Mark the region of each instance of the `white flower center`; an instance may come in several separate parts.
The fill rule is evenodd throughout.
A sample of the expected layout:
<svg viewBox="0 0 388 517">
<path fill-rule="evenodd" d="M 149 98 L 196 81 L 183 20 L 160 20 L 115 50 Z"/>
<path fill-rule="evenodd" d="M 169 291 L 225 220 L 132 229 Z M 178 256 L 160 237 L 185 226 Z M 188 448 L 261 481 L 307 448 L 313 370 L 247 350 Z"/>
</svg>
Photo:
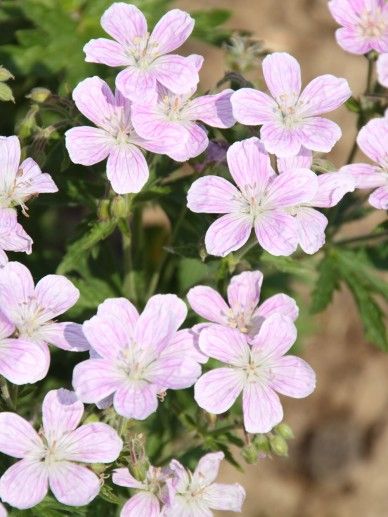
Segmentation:
<svg viewBox="0 0 388 517">
<path fill-rule="evenodd" d="M 387 23 L 382 14 L 381 9 L 376 9 L 372 11 L 367 10 L 363 12 L 360 18 L 360 22 L 359 27 L 361 35 L 367 38 L 379 38 L 383 36 L 385 32 L 387 27 Z"/>
<path fill-rule="evenodd" d="M 119 362 L 118 367 L 122 370 L 129 380 L 134 381 L 145 380 L 145 370 L 152 360 L 147 362 L 144 361 L 143 350 L 134 343 L 132 341 L 127 348 L 122 350 L 118 360 Z"/>
<path fill-rule="evenodd" d="M 31 338 L 37 338 L 37 331 L 39 330 L 43 323 L 46 323 L 46 318 L 42 319 L 46 313 L 46 309 L 40 305 L 34 297 L 30 297 L 28 301 L 23 302 L 19 303 L 18 308 L 18 312 L 16 318 L 17 321 L 15 322 L 18 330 L 19 335 L 27 336 Z"/>
<path fill-rule="evenodd" d="M 142 69 L 147 69 L 158 56 L 158 42 L 150 42 L 150 34 L 146 33 L 145 35 L 141 37 L 139 36 L 133 39 L 131 48 L 127 50 L 127 55 L 133 58 L 137 66 Z"/>
<path fill-rule="evenodd" d="M 243 333 L 249 333 L 252 327 L 252 314 L 255 307 L 234 307 L 234 309 L 230 311 L 227 315 L 228 323 L 231 328 L 237 328 Z"/>
<path fill-rule="evenodd" d="M 182 120 L 182 113 L 185 106 L 185 103 L 182 97 L 178 96 L 169 95 L 165 95 L 160 103 L 160 107 L 162 112 L 169 120 L 173 121 L 177 121 Z"/>
</svg>

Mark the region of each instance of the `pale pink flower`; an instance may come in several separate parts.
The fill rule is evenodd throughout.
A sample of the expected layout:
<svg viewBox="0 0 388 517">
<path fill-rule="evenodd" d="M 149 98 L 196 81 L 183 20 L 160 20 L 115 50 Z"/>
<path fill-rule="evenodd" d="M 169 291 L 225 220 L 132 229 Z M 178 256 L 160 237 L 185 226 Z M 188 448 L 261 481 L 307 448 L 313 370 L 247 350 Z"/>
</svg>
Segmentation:
<svg viewBox="0 0 388 517">
<path fill-rule="evenodd" d="M 201 458 L 194 472 L 192 473 L 184 468 L 177 460 L 172 460 L 169 467 L 174 471 L 176 478 L 174 489 L 176 492 L 171 504 L 165 508 L 165 517 L 210 517 L 214 515 L 213 510 L 221 510 L 235 512 L 241 512 L 246 493 L 243 487 L 237 483 L 233 484 L 226 484 L 216 483 L 215 481 L 219 471 L 221 461 L 224 459 L 224 454 L 221 452 L 207 454 Z"/>
<path fill-rule="evenodd" d="M 21 225 L 17 221 L 17 213 L 15 209 L 11 208 L 0 208 L 0 267 L 4 266 L 8 261 L 5 251 L 24 252 L 30 255 L 33 241 L 30 236 L 26 233 Z"/>
<path fill-rule="evenodd" d="M 41 193 L 54 193 L 59 190 L 50 175 L 42 172 L 37 163 L 29 157 L 20 163 L 21 157 L 21 153 L 20 142 L 16 136 L 0 137 L 0 160 L 1 164 L 0 185 L 0 208 L 11 208 L 20 205 L 24 212 L 27 211 L 26 202 L 31 198 L 36 196 Z"/>
<path fill-rule="evenodd" d="M 341 28 L 336 30 L 336 39 L 339 45 L 346 51 L 355 54 L 366 54 L 371 51 L 384 52 L 388 52 L 388 5 L 385 0 L 331 0 L 328 4 L 331 13 L 336 22 L 342 26 Z"/>
<path fill-rule="evenodd" d="M 364 189 L 376 189 L 369 197 L 369 202 L 374 208 L 388 210 L 388 148 L 387 144 L 388 140 L 388 117 L 385 117 L 372 119 L 361 129 L 358 135 L 357 140 L 358 145 L 365 155 L 372 160 L 375 164 L 358 163 L 347 165 L 339 170 L 344 173 L 349 174 L 353 177 L 357 188 Z"/>
<path fill-rule="evenodd" d="M 237 329 L 249 337 L 253 337 L 258 331 L 263 321 L 272 314 L 282 314 L 289 317 L 294 321 L 298 316 L 299 311 L 295 300 L 287 295 L 282 293 L 271 296 L 259 306 L 260 293 L 264 275 L 259 271 L 246 271 L 232 277 L 227 289 L 228 304 L 218 292 L 210 287 L 199 285 L 194 287 L 188 292 L 187 297 L 190 305 L 195 312 L 205 319 L 215 324 Z"/>
<path fill-rule="evenodd" d="M 121 194 L 139 192 L 150 177 L 147 162 L 140 148 L 156 152 L 163 152 L 159 144 L 147 141 L 137 135 L 133 128 L 131 120 L 131 102 L 126 99 L 117 91 L 113 94 L 106 82 L 95 76 L 81 81 L 73 91 L 73 99 L 80 112 L 98 127 L 82 126 L 72 128 L 66 132 L 66 146 L 72 161 L 83 165 L 92 165 L 107 159 L 106 173 L 115 193 Z"/>
<path fill-rule="evenodd" d="M 310 202 L 297 205 L 289 209 L 290 213 L 294 216 L 297 224 L 297 229 L 299 245 L 305 253 L 312 254 L 316 253 L 325 243 L 325 232 L 328 222 L 327 217 L 315 208 L 327 208 L 332 207 L 339 203 L 345 194 L 354 191 L 355 187 L 355 181 L 350 175 L 339 172 L 330 172 L 321 174 L 317 176 L 318 188 L 316 193 Z M 300 167 L 305 167 L 310 169 L 312 165 L 312 152 L 303 148 L 300 153 L 293 157 L 278 159 L 278 168 L 281 173 Z"/>
<path fill-rule="evenodd" d="M 0 502 L 0 517 L 7 517 L 7 512 L 4 506 Z"/>
<path fill-rule="evenodd" d="M 127 501 L 121 510 L 120 517 L 138 517 L 142 516 L 153 517 L 160 517 L 164 514 L 163 509 L 165 504 L 170 503 L 170 499 L 173 493 L 172 480 L 173 472 L 168 468 L 161 468 L 150 466 L 143 481 L 137 480 L 130 472 L 128 468 L 119 468 L 114 471 L 112 477 L 112 481 L 117 485 L 130 488 L 136 490 L 136 494 Z"/>
<path fill-rule="evenodd" d="M 259 243 L 265 250 L 274 255 L 290 255 L 296 250 L 298 243 L 296 219 L 287 211 L 289 207 L 308 202 L 315 196 L 318 186 L 315 174 L 308 169 L 294 169 L 280 175 L 276 174 L 270 163 L 270 157 L 259 140 L 254 137 L 234 144 L 227 150 L 227 159 L 230 172 L 238 188 L 224 178 L 210 175 L 200 178 L 193 183 L 188 192 L 188 206 L 193 212 L 206 213 L 225 214 L 214 222 L 207 231 L 205 241 L 207 252 L 212 255 L 223 256 L 242 247 L 248 240 L 253 227 Z"/>
<path fill-rule="evenodd" d="M 176 161 L 185 161 L 202 153 L 209 145 L 207 133 L 198 122 L 204 123 L 210 126 L 220 128 L 228 128 L 234 125 L 235 121 L 232 112 L 232 108 L 230 100 L 233 90 L 227 89 L 217 94 L 201 96 L 192 99 L 195 89 L 190 90 L 184 95 L 177 95 L 162 87 L 158 87 L 158 99 L 154 102 L 140 101 L 134 103 L 132 111 L 132 121 L 135 129 L 141 137 L 154 141 L 161 140 L 165 153 Z M 202 64 L 203 58 L 192 55 L 191 58 L 199 69 Z"/>
<path fill-rule="evenodd" d="M 40 346 L 45 358 L 36 367 L 42 378 L 46 375 L 50 361 L 48 343 L 65 350 L 74 351 L 84 351 L 89 349 L 89 345 L 83 334 L 81 325 L 69 322 L 58 322 L 54 320 L 75 304 L 79 297 L 79 291 L 68 279 L 60 275 L 48 275 L 44 277 L 34 286 L 34 281 L 28 268 L 17 262 L 8 262 L 0 271 L 0 307 L 6 317 L 15 327 L 20 339 L 37 342 Z"/>
<path fill-rule="evenodd" d="M 185 12 L 178 9 L 174 9 L 166 13 L 156 25 L 151 34 L 147 33 L 147 22 L 142 12 L 135 6 L 120 2 L 112 5 L 106 10 L 101 19 L 101 24 L 103 28 L 114 40 L 102 38 L 92 40 L 85 45 L 86 61 L 105 64 L 112 67 L 121 66 L 127 67 L 116 77 L 116 86 L 124 96 L 132 100 L 142 100 L 155 98 L 157 85 L 160 84 L 177 94 L 185 93 L 199 82 L 198 73 L 190 60 L 184 57 L 170 53 L 182 45 L 190 35 L 194 26 L 194 20 Z"/>
<path fill-rule="evenodd" d="M 168 389 L 182 389 L 192 386 L 200 374 L 199 353 L 194 346 L 194 337 L 190 332 L 177 330 L 186 317 L 187 309 L 183 301 L 174 295 L 157 295 L 150 298 L 140 316 L 135 307 L 125 298 L 109 299 L 99 306 L 97 315 L 84 323 L 83 330 L 93 350 L 91 358 L 78 364 L 73 372 L 73 385 L 80 400 L 89 403 L 98 403 L 113 395 L 113 405 L 117 413 L 128 418 L 143 420 L 156 411 L 158 404 L 158 395 Z"/>
<path fill-rule="evenodd" d="M 212 325 L 202 330 L 199 337 L 199 346 L 203 353 L 225 364 L 224 367 L 214 369 L 201 376 L 195 385 L 195 399 L 200 407 L 213 414 L 220 414 L 228 411 L 242 392 L 244 427 L 248 433 L 263 433 L 268 432 L 283 419 L 283 410 L 277 393 L 297 398 L 307 397 L 315 389 L 315 374 L 308 364 L 297 356 L 284 355 L 295 342 L 297 334 L 295 326 L 289 317 L 278 314 L 273 314 L 264 320 L 257 335 L 248 342 L 247 337 L 236 329 L 227 328 L 220 325 Z"/>
<path fill-rule="evenodd" d="M 379 83 L 386 88 L 388 88 L 388 52 L 380 55 L 379 56 L 376 63 L 377 77 Z"/>
<path fill-rule="evenodd" d="M 113 428 L 103 423 L 90 423 L 78 427 L 84 411 L 84 405 L 77 400 L 73 392 L 63 389 L 49 391 L 44 399 L 42 408 L 43 422 L 43 431 L 38 434 L 27 420 L 14 413 L 6 412 L 0 413 L 0 452 L 21 460 L 9 468 L 0 479 L 0 496 L 3 501 L 19 509 L 27 509 L 39 504 L 47 494 L 49 488 L 59 502 L 72 506 L 84 506 L 95 498 L 99 492 L 101 484 L 99 478 L 84 464 L 99 463 L 109 463 L 115 461 L 119 455 L 123 445 L 121 439 Z"/>
<path fill-rule="evenodd" d="M 261 125 L 260 137 L 267 151 L 281 157 L 295 155 L 300 151 L 301 146 L 314 151 L 329 152 L 342 135 L 341 130 L 338 125 L 327 119 L 320 117 L 321 114 L 335 110 L 352 95 L 347 80 L 327 74 L 313 79 L 301 92 L 301 71 L 298 61 L 289 54 L 276 52 L 267 56 L 262 63 L 264 78 L 271 95 L 249 88 L 243 88 L 235 92 L 231 99 L 234 116 L 239 123 L 250 125 Z"/>
<path fill-rule="evenodd" d="M 47 350 L 39 344 L 25 338 L 20 338 L 15 333 L 17 327 L 12 323 L 0 312 L 0 374 L 14 384 L 18 385 L 37 382 L 43 378 L 47 372 Z"/>
</svg>

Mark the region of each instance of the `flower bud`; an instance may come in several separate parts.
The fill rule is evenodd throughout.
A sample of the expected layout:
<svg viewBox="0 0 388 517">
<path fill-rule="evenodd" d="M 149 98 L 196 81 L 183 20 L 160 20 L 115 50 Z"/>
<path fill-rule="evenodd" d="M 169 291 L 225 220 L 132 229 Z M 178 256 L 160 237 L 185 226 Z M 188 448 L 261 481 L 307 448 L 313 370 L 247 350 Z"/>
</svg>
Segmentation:
<svg viewBox="0 0 388 517">
<path fill-rule="evenodd" d="M 104 199 L 100 201 L 98 205 L 97 212 L 99 220 L 103 221 L 111 219 L 110 218 L 110 200 L 108 199 Z"/>
<path fill-rule="evenodd" d="M 285 439 L 279 435 L 274 435 L 269 438 L 270 447 L 272 452 L 277 455 L 280 456 L 287 456 L 288 454 L 288 445 Z"/>
<path fill-rule="evenodd" d="M 26 97 L 37 103 L 43 103 L 52 95 L 50 90 L 46 88 L 42 87 L 36 87 L 31 90 L 31 91 Z"/>
<path fill-rule="evenodd" d="M 128 195 L 120 196 L 122 195 L 118 195 L 112 200 L 111 207 L 111 216 L 121 219 L 125 219 L 129 217 L 131 213 L 131 204 L 132 198 Z"/>
<path fill-rule="evenodd" d="M 244 447 L 241 451 L 241 454 L 245 461 L 249 464 L 253 464 L 257 463 L 258 459 L 258 451 L 253 442 Z"/>
<path fill-rule="evenodd" d="M 252 443 L 254 444 L 256 448 L 259 453 L 269 454 L 270 452 L 270 446 L 268 437 L 264 434 L 257 434 L 254 438 Z"/>
<path fill-rule="evenodd" d="M 280 435 L 280 436 L 286 440 L 289 440 L 294 438 L 294 434 L 291 428 L 288 424 L 284 423 L 280 423 L 282 424 L 277 425 L 274 430 L 276 434 Z"/>
<path fill-rule="evenodd" d="M 2 66 L 0 66 L 0 81 L 3 82 L 14 78 L 14 77 L 7 69 Z"/>
</svg>

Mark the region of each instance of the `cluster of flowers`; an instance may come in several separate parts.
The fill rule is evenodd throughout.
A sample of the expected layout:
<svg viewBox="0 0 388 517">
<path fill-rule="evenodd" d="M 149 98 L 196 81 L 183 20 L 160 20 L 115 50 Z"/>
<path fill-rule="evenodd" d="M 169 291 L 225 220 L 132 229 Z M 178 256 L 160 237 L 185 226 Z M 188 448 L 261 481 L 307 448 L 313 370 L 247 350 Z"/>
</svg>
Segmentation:
<svg viewBox="0 0 388 517">
<path fill-rule="evenodd" d="M 308 396 L 315 388 L 315 373 L 303 359 L 286 354 L 295 342 L 298 310 L 294 300 L 281 293 L 258 305 L 263 277 L 259 271 L 245 272 L 233 277 L 227 289 L 228 303 L 212 288 L 198 285 L 187 293 L 191 308 L 207 322 L 180 330 L 188 312 L 185 303 L 173 294 L 151 296 L 141 314 L 127 298 L 108 299 L 99 306 L 96 315 L 82 325 L 54 320 L 75 304 L 80 294 L 70 281 L 59 275 L 47 275 L 35 285 L 28 268 L 17 262 L 8 262 L 4 250 L 31 252 L 31 240 L 17 221 L 16 205 L 26 212 L 26 200 L 40 193 L 57 191 L 54 181 L 29 158 L 20 163 L 20 145 L 16 137 L 0 138 L 2 168 L 0 226 L 0 374 L 14 384 L 36 383 L 47 375 L 50 361 L 48 344 L 70 351 L 89 351 L 90 357 L 74 367 L 72 392 L 62 389 L 49 392 L 43 401 L 43 431 L 38 434 L 29 423 L 15 413 L 0 412 L 0 452 L 21 459 L 0 478 L 0 499 L 22 510 L 40 503 L 49 489 L 61 503 L 78 506 L 89 503 L 100 491 L 100 480 L 85 464 L 115 462 L 124 444 L 113 428 L 103 423 L 87 423 L 79 427 L 85 402 L 104 408 L 112 405 L 118 415 L 141 421 L 155 412 L 166 391 L 194 387 L 194 398 L 201 408 L 216 415 L 229 411 L 241 394 L 244 428 L 251 433 L 267 433 L 284 418 L 278 393 L 296 398 Z M 177 161 L 186 161 L 201 154 L 210 144 L 202 124 L 229 129 L 235 122 L 260 127 L 260 135 L 232 144 L 226 153 L 230 173 L 237 187 L 222 177 L 209 175 L 195 180 L 188 193 L 188 207 L 195 212 L 224 214 L 209 227 L 205 240 L 208 253 L 222 257 L 246 244 L 253 227 L 261 247 L 274 255 L 291 255 L 299 245 L 306 253 L 314 253 L 324 244 L 327 219 L 317 208 L 331 207 L 356 188 L 377 188 L 369 202 L 377 208 L 388 208 L 388 157 L 385 140 L 388 135 L 388 117 L 371 120 L 358 135 L 359 147 L 378 165 L 356 164 L 344 166 L 338 172 L 316 175 L 312 170 L 313 152 L 329 152 L 342 134 L 338 125 L 320 116 L 337 108 L 352 95 L 346 80 L 327 75 L 317 77 L 302 92 L 300 64 L 287 53 L 274 53 L 263 59 L 263 72 L 270 94 L 248 88 L 193 98 L 203 57 L 195 55 L 184 57 L 172 54 L 190 35 L 194 22 L 190 16 L 176 8 L 166 14 L 149 35 L 145 18 L 136 6 L 116 2 L 102 16 L 101 25 L 114 40 L 100 38 L 85 45 L 86 60 L 126 68 L 117 75 L 115 93 L 98 77 L 87 78 L 76 87 L 72 95 L 79 110 L 96 125 L 71 128 L 66 134 L 66 144 L 72 161 L 89 166 L 107 159 L 107 175 L 114 191 L 120 194 L 140 192 L 150 176 L 143 150 L 166 155 Z M 245 494 L 241 486 L 214 483 L 223 454 L 214 452 L 203 457 L 193 475 L 174 459 L 167 469 L 150 466 L 143 479 L 135 479 L 127 468 L 115 469 L 112 481 L 139 491 L 122 509 L 122 516 L 139 515 L 193 516 L 211 515 L 210 509 L 240 511 Z M 345 26 L 336 34 L 341 45 L 365 53 L 372 49 L 387 52 L 386 5 L 383 1 L 334 0 L 329 3 L 335 19 Z M 202 374 L 201 367 L 211 358 L 222 364 Z M 270 153 L 276 155 L 277 171 L 272 167 Z"/>
<path fill-rule="evenodd" d="M 122 444 L 115 431 L 104 423 L 87 424 L 75 430 L 83 414 L 83 403 L 94 403 L 101 408 L 113 404 L 114 411 L 127 418 L 142 420 L 157 410 L 158 402 L 168 389 L 183 389 L 194 385 L 195 400 L 200 407 L 214 414 L 226 413 L 242 393 L 244 426 L 248 433 L 267 433 L 283 419 L 283 411 L 277 393 L 298 398 L 308 396 L 315 388 L 315 374 L 308 364 L 300 358 L 286 354 L 297 338 L 294 322 L 299 312 L 293 299 L 284 294 L 275 295 L 258 305 L 263 277 L 262 272 L 244 272 L 233 277 L 228 288 L 228 303 L 211 287 L 197 286 L 189 291 L 188 300 L 193 310 L 208 321 L 187 329 L 178 330 L 187 316 L 187 308 L 183 301 L 171 294 L 152 296 L 140 315 L 132 303 L 124 298 L 108 299 L 100 305 L 96 315 L 82 325 L 52 321 L 75 303 L 80 294 L 70 281 L 59 275 L 49 275 L 40 280 L 35 287 L 30 273 L 26 267 L 16 262 L 9 262 L 0 271 L 1 338 L 0 345 L 0 374 L 15 384 L 36 382 L 47 374 L 49 363 L 48 343 L 68 351 L 89 351 L 90 358 L 76 365 L 73 375 L 74 393 L 63 390 L 48 392 L 43 405 L 43 439 L 39 436 L 25 420 L 13 413 L 0 413 L 0 451 L 22 460 L 5 472 L 0 481 L 0 499 L 22 510 L 38 504 L 50 488 L 58 501 L 71 505 L 85 505 L 96 496 L 100 487 L 97 476 L 80 463 L 110 463 L 119 456 Z M 222 455 L 216 452 L 202 459 L 196 472 L 191 478 L 177 461 L 172 462 L 177 498 L 160 490 L 160 500 L 172 508 L 165 515 L 178 516 L 185 504 L 192 511 L 198 506 L 239 511 L 245 493 L 239 485 L 232 488 L 213 484 Z M 144 505 L 154 506 L 160 502 L 155 496 L 155 483 L 166 478 L 164 470 L 151 468 L 146 480 L 134 481 L 130 474 L 121 470 L 112 477 L 114 482 L 147 492 L 128 502 L 126 510 Z M 201 367 L 211 357 L 224 365 L 201 375 Z"/>
</svg>

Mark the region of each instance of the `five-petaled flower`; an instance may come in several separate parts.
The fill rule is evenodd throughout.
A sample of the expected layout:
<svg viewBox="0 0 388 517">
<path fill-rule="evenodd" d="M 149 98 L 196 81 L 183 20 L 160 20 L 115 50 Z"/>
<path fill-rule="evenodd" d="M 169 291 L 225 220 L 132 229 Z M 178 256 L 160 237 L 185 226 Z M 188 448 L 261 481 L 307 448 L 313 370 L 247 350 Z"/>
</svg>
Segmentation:
<svg viewBox="0 0 388 517">
<path fill-rule="evenodd" d="M 185 161 L 202 153 L 209 145 L 207 133 L 198 123 L 198 121 L 217 128 L 228 128 L 234 125 L 235 121 L 230 100 L 233 90 L 227 88 L 218 94 L 201 96 L 191 99 L 196 89 L 189 91 L 184 95 L 177 95 L 162 87 L 158 87 L 158 99 L 153 102 L 138 101 L 134 103 L 132 111 L 132 119 L 135 130 L 142 137 L 154 141 L 161 140 L 164 152 L 176 161 Z M 202 65 L 203 57 L 192 55 L 190 58 L 199 70 Z"/>
<path fill-rule="evenodd" d="M 116 90 L 114 95 L 107 84 L 97 76 L 83 80 L 73 91 L 73 98 L 80 112 L 98 127 L 82 126 L 69 129 L 66 133 L 66 146 L 72 161 L 83 165 L 92 165 L 107 159 L 107 176 L 115 192 L 121 194 L 139 192 L 150 177 L 147 162 L 140 148 L 156 152 L 164 152 L 158 143 L 147 141 L 136 134 L 131 121 L 131 102 L 125 98 Z"/>
<path fill-rule="evenodd" d="M 211 287 L 200 285 L 193 287 L 188 293 L 187 297 L 190 305 L 197 314 L 215 324 L 237 329 L 252 338 L 258 331 L 263 321 L 272 314 L 282 314 L 289 317 L 293 320 L 297 318 L 299 311 L 294 299 L 283 293 L 273 295 L 258 306 L 263 278 L 263 274 L 259 271 L 246 271 L 232 277 L 227 289 L 228 305 L 220 294 Z M 200 324 L 202 329 L 207 325 Z"/>
<path fill-rule="evenodd" d="M 69 322 L 58 322 L 54 320 L 75 304 L 79 297 L 79 291 L 68 279 L 61 275 L 48 275 L 44 277 L 34 286 L 34 282 L 30 272 L 27 267 L 17 262 L 8 262 L 0 271 L 0 307 L 5 316 L 15 328 L 19 338 L 28 341 L 33 341 L 39 344 L 42 352 L 41 358 L 36 367 L 36 376 L 40 371 L 38 380 L 45 376 L 49 367 L 50 359 L 48 343 L 65 350 L 74 351 L 84 351 L 89 349 L 89 345 L 83 334 L 81 325 Z M 34 349 L 30 349 L 32 354 Z"/>
<path fill-rule="evenodd" d="M 123 416 L 141 420 L 146 418 L 158 408 L 158 394 L 164 393 L 166 389 L 182 389 L 192 386 L 201 372 L 199 363 L 203 356 L 195 348 L 193 334 L 185 330 L 177 331 L 187 315 L 187 309 L 183 301 L 174 295 L 156 295 L 149 299 L 143 312 L 140 316 L 135 307 L 125 298 L 109 299 L 99 306 L 97 315 L 84 323 L 83 328 L 92 349 L 91 358 L 78 364 L 73 372 L 73 385 L 80 400 L 89 403 L 98 403 L 113 395 L 113 405 L 117 413 Z"/>
<path fill-rule="evenodd" d="M 211 510 L 220 510 L 236 512 L 241 512 L 242 507 L 245 497 L 245 491 L 241 485 L 237 484 L 223 484 L 215 482 L 222 461 L 225 455 L 221 452 L 207 454 L 201 458 L 194 472 L 192 473 L 184 468 L 177 460 L 171 460 L 170 467 L 175 474 L 176 480 L 174 484 L 175 495 L 172 500 L 172 505 L 165 507 L 165 516 L 168 517 L 210 517 L 214 515 Z"/>
<path fill-rule="evenodd" d="M 341 130 L 337 124 L 318 115 L 335 110 L 352 95 L 347 80 L 327 74 L 313 79 L 301 92 L 301 71 L 298 61 L 289 54 L 276 52 L 266 57 L 262 64 L 264 78 L 271 95 L 251 88 L 243 88 L 235 92 L 231 98 L 234 116 L 239 123 L 250 125 L 261 125 L 260 137 L 267 151 L 281 157 L 296 155 L 302 147 L 315 151 L 329 152 L 341 136 Z"/>
<path fill-rule="evenodd" d="M 234 403 L 242 391 L 243 394 L 243 418 L 246 431 L 252 433 L 263 433 L 268 432 L 283 419 L 283 410 L 277 393 L 297 398 L 307 397 L 315 389 L 315 374 L 309 365 L 302 359 L 291 355 L 284 356 L 294 343 L 297 335 L 295 326 L 289 317 L 278 314 L 272 314 L 263 322 L 257 335 L 248 341 L 247 336 L 238 330 L 217 325 L 213 325 L 203 329 L 199 336 L 199 346 L 203 353 L 225 364 L 224 367 L 213 369 L 201 376 L 195 385 L 195 399 L 200 407 L 213 414 L 225 413 Z"/>
<path fill-rule="evenodd" d="M 365 155 L 372 160 L 376 164 L 356 163 L 343 166 L 339 171 L 344 173 L 349 174 L 353 177 L 357 188 L 364 189 L 376 189 L 369 197 L 369 202 L 374 208 L 388 210 L 388 150 L 387 146 L 388 136 L 388 116 L 383 117 L 370 120 L 360 131 L 357 138 L 358 145 Z"/>
<path fill-rule="evenodd" d="M 384 0 L 331 0 L 328 4 L 331 13 L 336 22 L 342 26 L 336 32 L 336 39 L 339 45 L 346 51 L 356 54 L 366 54 L 373 50 L 380 52 L 388 52 L 388 3 Z"/>
<path fill-rule="evenodd" d="M 0 452 L 21 459 L 3 474 L 0 480 L 0 496 L 3 501 L 19 509 L 25 509 L 35 506 L 46 496 L 49 487 L 57 500 L 66 505 L 77 506 L 86 505 L 97 496 L 100 490 L 100 481 L 96 474 L 82 464 L 101 463 L 109 463 L 116 460 L 122 448 L 122 441 L 114 429 L 105 423 L 91 423 L 79 426 L 84 410 L 83 404 L 77 400 L 74 393 L 64 389 L 49 391 L 44 399 L 42 408 L 43 430 L 38 434 L 27 420 L 14 413 L 6 412 L 0 413 Z"/>
<path fill-rule="evenodd" d="M 104 38 L 93 39 L 85 45 L 84 50 L 88 62 L 102 63 L 112 67 L 121 66 L 127 67 L 117 75 L 116 86 L 124 96 L 132 100 L 150 100 L 155 98 L 157 94 L 157 85 L 160 84 L 177 94 L 182 94 L 195 87 L 199 80 L 198 73 L 191 60 L 185 57 L 170 53 L 182 45 L 190 35 L 194 26 L 194 20 L 185 12 L 178 9 L 174 9 L 166 13 L 156 25 L 151 34 L 147 33 L 147 22 L 143 14 L 136 6 L 120 2 L 115 3 L 106 10 L 101 19 L 101 24 L 103 28 L 115 41 Z"/>
<path fill-rule="evenodd" d="M 274 255 L 291 255 L 298 246 L 297 225 L 294 217 L 289 211 L 290 207 L 310 202 L 316 194 L 318 186 L 316 174 L 307 169 L 296 168 L 278 175 L 272 169 L 269 156 L 262 144 L 257 138 L 253 137 L 233 144 L 227 151 L 227 159 L 230 172 L 238 187 L 221 177 L 208 175 L 195 181 L 190 188 L 188 194 L 188 206 L 193 212 L 206 213 L 225 214 L 214 222 L 209 228 L 205 237 L 205 243 L 208 254 L 223 256 L 243 246 L 248 240 L 253 227 L 259 243 L 266 251 Z"/>
</svg>

